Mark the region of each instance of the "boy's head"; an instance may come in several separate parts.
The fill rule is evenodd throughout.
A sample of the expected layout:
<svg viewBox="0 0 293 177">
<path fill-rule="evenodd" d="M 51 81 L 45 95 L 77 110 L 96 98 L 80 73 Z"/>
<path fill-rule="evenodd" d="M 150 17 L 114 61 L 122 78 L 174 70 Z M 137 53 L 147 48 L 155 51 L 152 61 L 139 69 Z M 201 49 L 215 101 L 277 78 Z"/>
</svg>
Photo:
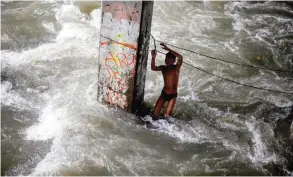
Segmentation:
<svg viewBox="0 0 293 177">
<path fill-rule="evenodd" d="M 166 55 L 165 62 L 167 66 L 172 65 L 174 64 L 176 57 L 177 56 L 175 56 L 170 52 L 169 51 Z"/>
</svg>

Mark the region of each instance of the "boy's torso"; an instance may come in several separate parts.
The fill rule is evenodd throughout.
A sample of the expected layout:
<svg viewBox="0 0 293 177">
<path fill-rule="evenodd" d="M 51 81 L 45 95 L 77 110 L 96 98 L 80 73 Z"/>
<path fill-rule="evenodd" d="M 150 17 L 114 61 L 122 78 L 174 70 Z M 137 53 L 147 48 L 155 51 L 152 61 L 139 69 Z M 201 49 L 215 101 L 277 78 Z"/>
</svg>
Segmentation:
<svg viewBox="0 0 293 177">
<path fill-rule="evenodd" d="M 164 80 L 164 86 L 163 90 L 168 94 L 173 94 L 177 93 L 178 84 L 179 80 L 179 71 L 176 70 L 176 65 L 171 65 L 173 66 L 163 66 L 162 68 L 162 72 Z"/>
</svg>

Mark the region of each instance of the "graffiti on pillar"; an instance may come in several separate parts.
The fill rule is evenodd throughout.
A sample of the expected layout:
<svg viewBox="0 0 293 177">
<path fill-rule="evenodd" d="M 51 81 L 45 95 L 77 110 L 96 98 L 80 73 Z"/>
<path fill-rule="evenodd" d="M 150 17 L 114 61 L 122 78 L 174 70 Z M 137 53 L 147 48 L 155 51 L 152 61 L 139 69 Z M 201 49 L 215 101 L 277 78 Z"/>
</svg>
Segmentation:
<svg viewBox="0 0 293 177">
<path fill-rule="evenodd" d="M 108 85 L 109 91 L 106 91 L 106 101 L 112 104 L 118 105 L 123 108 L 128 107 L 127 100 L 127 93 L 129 89 L 129 79 L 134 77 L 135 73 L 135 69 L 136 57 L 135 59 L 136 45 L 126 43 L 125 35 L 119 34 L 114 37 L 114 41 L 105 41 L 101 42 L 100 46 L 106 46 L 108 52 L 104 59 L 104 63 L 102 63 L 101 72 L 104 73 L 104 77 L 107 78 Z"/>
<path fill-rule="evenodd" d="M 139 33 L 140 8 L 140 3 L 136 2 L 115 2 L 105 1 L 103 5 L 103 13 L 101 30 L 101 34 L 108 37 L 101 37 L 100 46 L 100 61 L 99 59 L 100 70 L 99 83 L 102 83 L 102 94 L 104 99 L 111 104 L 117 105 L 123 108 L 127 108 L 132 98 L 132 92 L 133 82 L 135 74 L 136 58 L 137 40 Z"/>
<path fill-rule="evenodd" d="M 108 12 L 111 13 L 113 18 L 117 20 L 121 20 L 123 19 L 139 23 L 140 19 L 140 13 L 139 2 L 105 2 L 103 11 L 104 13 Z"/>
</svg>

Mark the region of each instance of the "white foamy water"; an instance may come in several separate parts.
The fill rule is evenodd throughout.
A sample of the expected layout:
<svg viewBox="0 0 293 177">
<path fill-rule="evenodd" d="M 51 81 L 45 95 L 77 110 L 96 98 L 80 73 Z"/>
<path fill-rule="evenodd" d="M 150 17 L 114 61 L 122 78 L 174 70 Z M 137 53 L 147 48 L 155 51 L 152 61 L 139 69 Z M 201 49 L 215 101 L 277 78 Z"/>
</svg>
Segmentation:
<svg viewBox="0 0 293 177">
<path fill-rule="evenodd" d="M 11 19 L 12 28 L 5 23 L 2 24 L 4 31 L 2 42 L 6 48 L 1 51 L 1 66 L 3 79 L 1 83 L 2 135 L 4 173 L 10 175 L 170 175 L 222 175 L 226 174 L 239 175 L 247 174 L 264 175 L 264 165 L 272 163 L 283 163 L 281 153 L 272 146 L 276 140 L 274 132 L 274 124 L 278 119 L 288 116 L 293 100 L 291 96 L 251 89 L 232 84 L 183 65 L 180 77 L 179 94 L 171 125 L 165 121 L 153 122 L 161 128 L 154 130 L 150 130 L 136 122 L 135 116 L 97 102 L 98 52 L 101 11 L 97 5 L 87 6 L 71 2 L 51 2 L 33 3 L 28 8 L 24 1 L 19 4 L 6 4 L 3 12 L 5 20 Z M 281 61 L 280 49 L 274 43 L 283 45 L 282 41 L 274 39 L 273 35 L 287 33 L 266 27 L 254 29 L 251 25 L 269 24 L 266 17 L 273 17 L 275 24 L 291 23 L 287 18 L 259 14 L 249 18 L 238 10 L 248 4 L 244 2 L 155 2 L 152 29 L 152 34 L 158 39 L 185 48 L 240 63 L 257 64 L 267 67 L 287 67 L 290 49 Z M 287 82 L 287 77 L 274 72 L 256 71 L 210 60 L 201 56 L 191 54 L 181 50 L 185 61 L 219 75 L 229 77 L 248 84 L 287 91 L 292 90 L 293 82 Z M 161 73 L 150 71 L 149 60 L 145 92 L 145 100 L 153 105 L 160 94 L 163 84 Z M 266 5 L 250 5 L 249 9 L 268 7 Z M 27 14 L 30 20 L 26 23 L 19 14 Z M 255 61 L 255 56 L 263 54 L 264 61 Z M 163 64 L 164 56 L 159 54 L 158 64 Z M 271 56 L 267 55 L 256 49 L 258 45 Z M 17 27 L 22 31 L 10 32 Z M 20 111 L 25 111 L 26 115 L 20 116 Z M 88 13 L 83 12 L 87 9 L 94 9 Z M 17 16 L 21 21 L 14 21 Z M 24 121 L 16 122 L 23 119 L 31 121 Z M 31 41 L 34 36 L 36 40 Z"/>
</svg>

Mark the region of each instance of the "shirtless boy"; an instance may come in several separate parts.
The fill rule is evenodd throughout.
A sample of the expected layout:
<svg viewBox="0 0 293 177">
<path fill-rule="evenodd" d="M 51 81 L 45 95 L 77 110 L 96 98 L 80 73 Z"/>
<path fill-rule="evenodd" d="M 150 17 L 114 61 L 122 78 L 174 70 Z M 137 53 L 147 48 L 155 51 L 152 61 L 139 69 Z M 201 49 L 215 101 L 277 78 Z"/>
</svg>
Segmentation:
<svg viewBox="0 0 293 177">
<path fill-rule="evenodd" d="M 180 68 L 182 64 L 183 57 L 179 54 L 176 52 L 172 50 L 163 43 L 159 44 L 161 45 L 163 49 L 169 51 L 166 55 L 165 62 L 166 65 L 156 66 L 155 63 L 155 59 L 157 54 L 156 50 L 152 50 L 151 55 L 152 53 L 151 69 L 154 71 L 161 71 L 163 75 L 164 81 L 164 86 L 161 94 L 157 101 L 155 106 L 153 115 L 154 115 L 153 119 L 156 120 L 159 118 L 159 114 L 161 110 L 165 103 L 166 101 L 167 103 L 168 101 L 166 110 L 164 115 L 167 120 L 171 115 L 176 102 L 178 85 L 179 79 Z M 176 57 L 178 58 L 176 65 L 174 65 Z"/>
</svg>

